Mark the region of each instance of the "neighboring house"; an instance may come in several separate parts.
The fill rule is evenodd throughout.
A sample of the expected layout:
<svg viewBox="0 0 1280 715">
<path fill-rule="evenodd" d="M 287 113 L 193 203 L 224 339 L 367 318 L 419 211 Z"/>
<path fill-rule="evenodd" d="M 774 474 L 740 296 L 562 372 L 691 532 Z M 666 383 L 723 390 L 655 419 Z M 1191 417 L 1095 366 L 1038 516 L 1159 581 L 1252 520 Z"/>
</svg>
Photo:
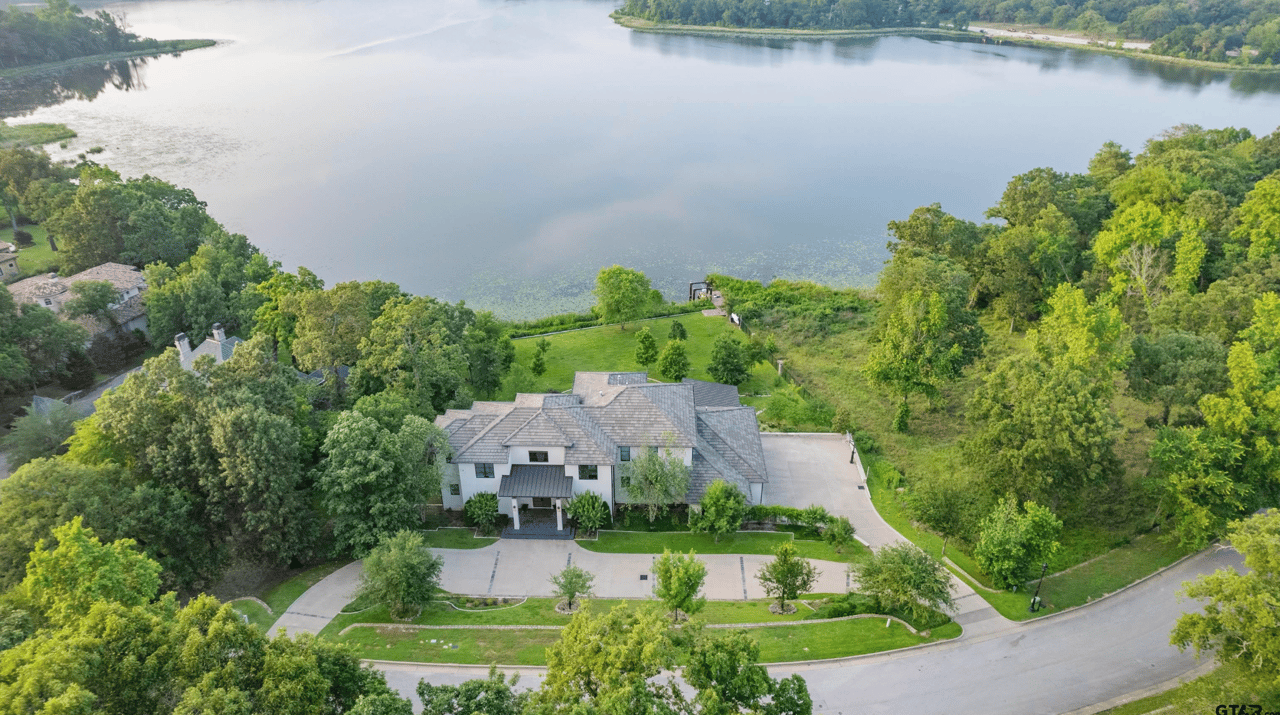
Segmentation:
<svg viewBox="0 0 1280 715">
<path fill-rule="evenodd" d="M 220 323 L 215 323 L 212 327 L 212 335 L 193 350 L 185 333 L 178 333 L 173 340 L 179 352 L 180 361 L 184 369 L 192 370 L 194 362 L 199 358 L 206 355 L 211 356 L 215 364 L 220 364 L 230 359 L 234 352 L 235 347 L 244 341 L 240 338 L 226 336 L 225 331 Z"/>
<path fill-rule="evenodd" d="M 713 481 L 719 478 L 738 487 L 753 505 L 761 503 L 767 478 L 764 456 L 754 409 L 739 404 L 736 387 L 694 380 L 677 383 L 648 383 L 646 373 L 578 372 L 570 394 L 519 394 L 513 402 L 475 402 L 468 410 L 449 410 L 435 421 L 447 433 L 454 453 L 441 485 L 445 508 L 458 509 L 475 493 L 494 492 L 499 496 L 499 511 L 512 517 L 515 528 L 519 528 L 518 506 L 555 509 L 559 530 L 564 501 L 587 490 L 598 493 L 612 508 L 629 501 L 625 486 L 627 464 L 643 449 L 673 449 L 691 469 L 691 487 L 684 501 L 695 504 Z"/>
<path fill-rule="evenodd" d="M 40 305 L 60 314 L 65 304 L 76 295 L 70 290 L 72 285 L 84 281 L 109 281 L 118 292 L 118 301 L 110 306 L 116 324 L 124 333 L 137 329 L 146 333 L 147 328 L 144 295 L 147 287 L 142 272 L 132 266 L 115 263 L 105 263 L 65 278 L 52 273 L 28 278 L 9 285 L 8 289 L 17 303 L 31 303 Z M 72 321 L 84 326 L 89 334 L 89 342 L 99 335 L 110 330 L 112 326 L 110 322 L 97 317 L 83 316 Z"/>
<path fill-rule="evenodd" d="M 0 242 L 0 283 L 8 283 L 16 279 L 20 274 L 17 262 L 18 256 L 16 247 L 12 244 L 5 242 Z"/>
</svg>

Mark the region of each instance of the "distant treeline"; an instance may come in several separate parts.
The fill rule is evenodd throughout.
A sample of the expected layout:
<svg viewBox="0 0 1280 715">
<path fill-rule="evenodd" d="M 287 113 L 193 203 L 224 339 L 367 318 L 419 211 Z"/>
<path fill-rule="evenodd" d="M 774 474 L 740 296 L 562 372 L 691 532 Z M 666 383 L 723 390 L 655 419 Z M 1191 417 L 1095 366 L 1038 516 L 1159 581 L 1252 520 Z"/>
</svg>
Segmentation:
<svg viewBox="0 0 1280 715">
<path fill-rule="evenodd" d="M 66 60 L 78 57 L 147 48 L 158 44 L 155 40 L 141 39 L 126 30 L 120 19 L 106 11 L 100 10 L 92 17 L 84 15 L 80 8 L 64 0 L 46 0 L 46 6 L 33 12 L 12 5 L 7 10 L 0 8 L 0 67 L 13 67 Z"/>
<path fill-rule="evenodd" d="M 1029 24 L 1077 30 L 1098 38 L 1113 37 L 1153 41 L 1151 52 L 1172 56 L 1249 64 L 1280 63 L 1280 0 L 1218 0 L 1191 3 L 1180 0 L 1146 3 L 1136 0 L 1100 0 L 1056 2 L 1052 0 L 909 0 L 894 3 L 886 0 L 626 0 L 620 14 L 668 23 L 763 28 L 829 29 L 869 29 L 893 27 L 966 28 L 970 21 Z"/>
</svg>

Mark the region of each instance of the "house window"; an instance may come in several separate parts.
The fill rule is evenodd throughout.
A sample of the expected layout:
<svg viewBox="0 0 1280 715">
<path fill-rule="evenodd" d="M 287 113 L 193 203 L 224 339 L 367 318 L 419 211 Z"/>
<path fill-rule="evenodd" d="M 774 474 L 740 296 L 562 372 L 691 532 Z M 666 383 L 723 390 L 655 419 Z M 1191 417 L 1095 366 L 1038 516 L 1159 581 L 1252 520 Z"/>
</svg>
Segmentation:
<svg viewBox="0 0 1280 715">
<path fill-rule="evenodd" d="M 450 495 L 455 496 L 460 496 L 460 484 L 449 484 L 449 491 Z"/>
<path fill-rule="evenodd" d="M 476 465 L 476 477 L 481 478 L 490 479 L 495 478 L 494 464 L 490 463 L 480 463 Z"/>
<path fill-rule="evenodd" d="M 47 306 L 52 306 L 52 302 L 51 299 L 44 299 L 44 305 Z"/>
<path fill-rule="evenodd" d="M 579 480 L 598 480 L 598 466 L 594 465 L 578 465 L 578 476 Z"/>
<path fill-rule="evenodd" d="M 619 447 L 620 455 L 620 462 L 629 462 L 631 459 L 631 452 L 630 447 L 624 447 Z"/>
<path fill-rule="evenodd" d="M 548 463 L 548 452 L 544 451 L 529 451 L 529 461 L 535 463 Z"/>
</svg>

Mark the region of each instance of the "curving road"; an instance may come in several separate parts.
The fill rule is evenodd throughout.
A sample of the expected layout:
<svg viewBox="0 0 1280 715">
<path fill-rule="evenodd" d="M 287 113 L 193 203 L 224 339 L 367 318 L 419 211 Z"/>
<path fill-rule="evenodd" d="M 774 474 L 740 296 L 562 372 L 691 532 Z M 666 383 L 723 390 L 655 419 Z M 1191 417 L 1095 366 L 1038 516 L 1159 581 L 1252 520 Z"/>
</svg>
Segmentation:
<svg viewBox="0 0 1280 715">
<path fill-rule="evenodd" d="M 989 715 L 1079 715 L 1095 712 L 1130 695 L 1191 674 L 1200 664 L 1191 653 L 1180 653 L 1169 644 L 1169 633 L 1178 615 L 1197 606 L 1192 602 L 1182 602 L 1175 596 L 1183 582 L 1220 568 L 1241 568 L 1242 558 L 1232 549 L 1214 549 L 1189 558 L 1166 571 L 1113 596 L 1076 610 L 1022 624 L 997 634 L 969 637 L 909 650 L 813 664 L 770 667 L 775 676 L 799 672 L 807 680 L 817 714 L 842 715 L 886 713 L 920 715 L 974 713 Z M 411 697 L 420 678 L 433 683 L 453 683 L 484 676 L 484 668 L 376 662 L 394 689 Z M 522 673 L 522 684 L 536 687 L 540 668 L 505 669 Z"/>
</svg>

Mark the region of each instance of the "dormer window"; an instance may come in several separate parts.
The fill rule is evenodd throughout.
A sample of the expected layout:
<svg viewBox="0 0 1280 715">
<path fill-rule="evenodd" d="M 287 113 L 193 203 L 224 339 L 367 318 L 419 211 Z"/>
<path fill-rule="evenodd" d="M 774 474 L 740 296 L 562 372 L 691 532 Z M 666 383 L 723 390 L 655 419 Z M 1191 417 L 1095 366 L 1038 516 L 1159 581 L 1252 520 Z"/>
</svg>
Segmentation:
<svg viewBox="0 0 1280 715">
<path fill-rule="evenodd" d="M 532 463 L 547 463 L 549 460 L 547 451 L 529 451 L 529 461 Z"/>
</svg>

